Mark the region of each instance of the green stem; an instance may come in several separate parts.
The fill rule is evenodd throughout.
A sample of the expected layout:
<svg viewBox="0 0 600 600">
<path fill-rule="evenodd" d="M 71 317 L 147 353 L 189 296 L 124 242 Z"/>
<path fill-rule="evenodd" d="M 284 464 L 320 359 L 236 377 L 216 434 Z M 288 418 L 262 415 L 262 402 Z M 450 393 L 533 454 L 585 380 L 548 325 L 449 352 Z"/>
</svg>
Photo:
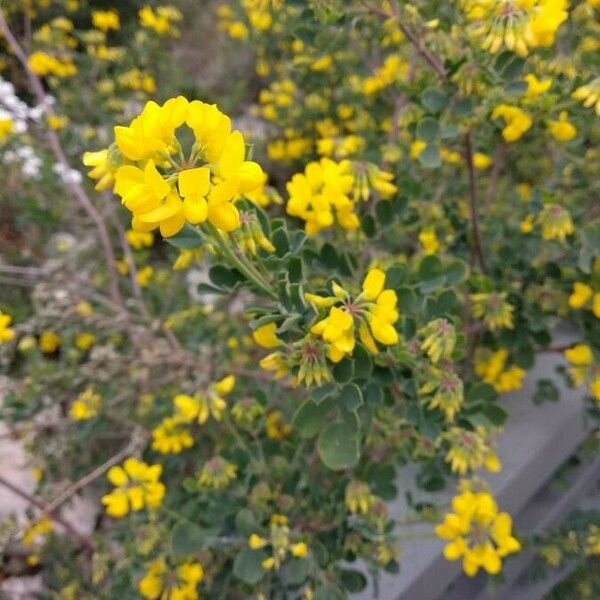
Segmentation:
<svg viewBox="0 0 600 600">
<path fill-rule="evenodd" d="M 255 270 L 253 266 L 243 259 L 237 256 L 219 231 L 214 225 L 207 223 L 206 228 L 215 240 L 220 251 L 223 256 L 229 263 L 232 266 L 239 270 L 247 279 L 253 283 L 262 291 L 273 299 L 277 300 L 277 295 L 271 288 L 268 282 L 264 279 L 260 273 Z"/>
</svg>

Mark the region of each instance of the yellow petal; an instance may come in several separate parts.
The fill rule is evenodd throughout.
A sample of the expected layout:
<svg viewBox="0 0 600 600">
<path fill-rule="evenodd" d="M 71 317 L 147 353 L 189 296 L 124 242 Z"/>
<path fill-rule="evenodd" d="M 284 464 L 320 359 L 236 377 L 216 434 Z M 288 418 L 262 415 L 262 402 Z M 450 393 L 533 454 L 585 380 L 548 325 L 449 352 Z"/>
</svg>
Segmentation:
<svg viewBox="0 0 600 600">
<path fill-rule="evenodd" d="M 382 292 L 385 282 L 385 273 L 381 270 L 377 268 L 370 269 L 363 283 L 363 292 L 367 300 L 375 300 Z"/>
<path fill-rule="evenodd" d="M 184 198 L 188 196 L 206 196 L 209 190 L 210 182 L 210 169 L 207 167 L 198 167 L 200 168 L 188 169 L 180 172 L 178 178 L 178 185 L 180 193 Z"/>
</svg>

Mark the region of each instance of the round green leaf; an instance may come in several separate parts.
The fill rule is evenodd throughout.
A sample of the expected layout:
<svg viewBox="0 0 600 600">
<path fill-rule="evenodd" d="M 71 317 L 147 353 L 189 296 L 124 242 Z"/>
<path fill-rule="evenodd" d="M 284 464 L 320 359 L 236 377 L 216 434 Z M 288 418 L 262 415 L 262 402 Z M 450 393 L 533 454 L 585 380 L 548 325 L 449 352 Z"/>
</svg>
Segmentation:
<svg viewBox="0 0 600 600">
<path fill-rule="evenodd" d="M 350 468 L 356 465 L 359 459 L 359 444 L 357 434 L 347 422 L 339 421 L 333 421 L 324 427 L 319 436 L 317 444 L 317 449 L 322 462 L 329 468 L 333 470 L 338 470 Z"/>
</svg>

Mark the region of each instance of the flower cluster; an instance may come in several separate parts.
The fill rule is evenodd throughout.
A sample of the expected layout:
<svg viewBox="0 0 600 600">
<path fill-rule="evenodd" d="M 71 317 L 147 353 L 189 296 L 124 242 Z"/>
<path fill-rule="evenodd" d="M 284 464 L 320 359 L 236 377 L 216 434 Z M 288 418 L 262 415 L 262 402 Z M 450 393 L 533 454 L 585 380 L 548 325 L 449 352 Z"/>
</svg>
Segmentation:
<svg viewBox="0 0 600 600">
<path fill-rule="evenodd" d="M 436 535 L 449 542 L 444 549 L 444 555 L 447 560 L 462 559 L 464 572 L 471 577 L 477 574 L 481 567 L 491 575 L 499 574 L 502 566 L 502 560 L 508 555 L 519 551 L 521 547 L 520 543 L 512 534 L 512 519 L 508 513 L 500 512 L 492 495 L 486 492 L 465 491 L 452 499 L 452 512 L 446 515 L 444 522 L 436 527 Z"/>
<path fill-rule="evenodd" d="M 139 511 L 145 508 L 152 509 L 161 505 L 166 490 L 164 484 L 159 480 L 162 473 L 162 464 L 149 465 L 133 457 L 125 459 L 123 466 L 114 466 L 109 469 L 107 476 L 109 482 L 115 486 L 114 490 L 102 497 L 102 502 L 106 508 L 106 513 L 111 516 L 117 518 L 123 517 L 131 511 Z"/>
<path fill-rule="evenodd" d="M 290 529 L 288 525 L 288 520 L 286 516 L 279 514 L 274 514 L 270 516 L 269 532 L 268 537 L 262 537 L 261 535 L 254 533 L 248 538 L 248 546 L 253 550 L 259 550 L 268 547 L 270 550 L 270 556 L 262 560 L 262 567 L 266 570 L 279 570 L 289 554 L 297 558 L 305 558 L 308 554 L 308 547 L 303 541 L 292 542 Z"/>
<path fill-rule="evenodd" d="M 296 173 L 286 185 L 289 198 L 286 207 L 287 213 L 304 221 L 307 234 L 313 235 L 325 228 L 330 227 L 336 222 L 346 230 L 355 230 L 359 225 L 359 220 L 354 211 L 354 205 L 349 195 L 354 186 L 354 178 L 351 172 L 351 164 L 348 160 L 337 163 L 326 157 L 317 162 L 312 162 L 307 165 L 303 173 Z"/>
<path fill-rule="evenodd" d="M 473 32 L 475 36 L 482 39 L 482 48 L 495 55 L 503 47 L 525 57 L 532 48 L 553 46 L 557 29 L 568 17 L 567 8 L 568 4 L 567 0 L 504 0 L 497 2 L 485 0 L 463 0 L 461 3 L 467 18 L 474 23 Z"/>
<path fill-rule="evenodd" d="M 204 570 L 201 564 L 194 560 L 190 560 L 173 567 L 169 566 L 164 558 L 155 560 L 149 565 L 147 572 L 138 584 L 139 593 L 144 599 L 153 600 L 165 599 L 174 600 L 195 600 L 199 599 L 198 584 L 204 579 Z"/>
<path fill-rule="evenodd" d="M 356 325 L 359 339 L 368 351 L 375 354 L 380 352 L 376 342 L 389 347 L 397 343 L 398 334 L 394 326 L 399 317 L 396 307 L 397 299 L 395 292 L 390 289 L 385 289 L 385 273 L 377 268 L 372 268 L 367 274 L 363 282 L 361 295 L 353 297 L 335 282 L 332 286 L 333 295 L 325 297 L 313 294 L 305 294 L 306 299 L 319 309 L 330 307 L 328 315 L 320 320 L 311 327 L 311 333 L 322 338 L 328 345 L 328 358 L 333 362 L 338 362 L 346 356 L 352 356 L 356 342 L 355 331 Z"/>
<path fill-rule="evenodd" d="M 258 163 L 245 160 L 246 150 L 243 134 L 231 128 L 231 120 L 215 106 L 198 101 L 189 101 L 181 96 L 159 105 L 152 101 L 148 102 L 140 114 L 127 126 L 115 126 L 115 147 L 84 156 L 84 162 L 95 168 L 89 173 L 103 190 L 111 186 L 114 176 L 114 191 L 122 200 L 123 205 L 132 213 L 132 230 L 146 232 L 159 228 L 164 237 L 173 236 L 181 230 L 186 222 L 195 225 L 207 221 L 222 231 L 229 232 L 240 227 L 240 217 L 234 202 L 239 196 L 257 189 L 264 183 L 264 175 Z M 194 140 L 187 157 L 175 133 L 184 125 L 192 131 Z"/>
</svg>

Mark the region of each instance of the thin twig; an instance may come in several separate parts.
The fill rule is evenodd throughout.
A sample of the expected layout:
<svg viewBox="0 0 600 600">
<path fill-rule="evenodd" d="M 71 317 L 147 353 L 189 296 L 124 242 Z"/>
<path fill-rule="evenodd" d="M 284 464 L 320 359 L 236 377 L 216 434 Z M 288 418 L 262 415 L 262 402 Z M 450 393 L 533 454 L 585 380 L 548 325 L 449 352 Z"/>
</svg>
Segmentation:
<svg viewBox="0 0 600 600">
<path fill-rule="evenodd" d="M 97 230 L 106 260 L 108 275 L 109 294 L 112 300 L 122 311 L 127 312 L 118 285 L 118 274 L 114 255 L 108 231 L 102 217 L 81 185 L 75 181 L 65 182 L 81 206 L 92 220 Z M 28 57 L 9 27 L 5 17 L 4 10 L 0 8 L 0 30 L 7 42 L 12 52 L 21 64 L 25 72 L 31 88 L 39 104 L 45 107 L 48 115 L 53 116 L 54 112 L 47 100 L 47 96 L 42 83 L 38 76 L 29 68 Z M 72 170 L 61 145 L 59 137 L 55 131 L 47 127 L 46 132 L 47 140 L 56 160 L 67 174 Z"/>
<path fill-rule="evenodd" d="M 421 43 L 414 32 L 413 32 L 404 24 L 400 18 L 400 10 L 397 1 L 392 2 L 393 12 L 391 13 L 379 7 L 372 5 L 364 0 L 362 3 L 370 13 L 389 19 L 395 19 L 399 28 L 405 36 L 413 45 L 419 54 L 433 69 L 440 78 L 446 78 L 447 72 L 441 60 L 425 47 Z"/>
<path fill-rule="evenodd" d="M 473 160 L 473 155 L 471 135 L 470 131 L 465 134 L 465 158 L 468 170 L 469 188 L 469 196 L 470 216 L 472 235 L 471 267 L 473 267 L 476 259 L 479 263 L 481 270 L 486 274 L 487 268 L 483 252 L 479 226 L 479 219 L 477 195 L 476 185 L 475 170 Z"/>
<path fill-rule="evenodd" d="M 78 531 L 73 525 L 66 520 L 54 510 L 48 510 L 49 507 L 42 501 L 32 496 L 27 492 L 0 475 L 0 484 L 28 502 L 31 505 L 37 508 L 61 526 L 80 541 L 83 546 L 90 552 L 94 550 L 94 543 L 92 539 Z"/>
<path fill-rule="evenodd" d="M 490 174 L 488 186 L 484 202 L 484 215 L 488 215 L 496 195 L 496 190 L 498 178 L 504 166 L 506 157 L 506 144 L 501 142 L 494 155 L 493 162 L 493 166 Z"/>
<path fill-rule="evenodd" d="M 51 514 L 80 490 L 90 484 L 101 476 L 113 466 L 120 462 L 132 453 L 134 449 L 139 443 L 139 436 L 134 433 L 130 442 L 121 450 L 95 469 L 88 474 L 71 485 L 67 489 L 48 504 L 44 510 L 45 513 Z"/>
</svg>

